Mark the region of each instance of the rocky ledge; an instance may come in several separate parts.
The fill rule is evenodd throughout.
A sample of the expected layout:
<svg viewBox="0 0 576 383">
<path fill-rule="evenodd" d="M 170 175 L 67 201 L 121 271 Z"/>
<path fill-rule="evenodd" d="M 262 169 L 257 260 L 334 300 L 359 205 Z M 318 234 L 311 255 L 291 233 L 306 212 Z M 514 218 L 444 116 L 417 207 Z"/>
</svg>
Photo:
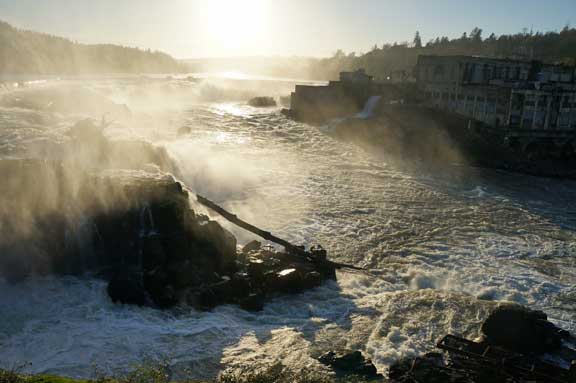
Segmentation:
<svg viewBox="0 0 576 383">
<path fill-rule="evenodd" d="M 389 372 L 389 381 L 406 383 L 419 382 L 515 383 L 539 382 L 544 383 L 568 383 L 576 381 L 576 340 L 573 335 L 549 322 L 545 313 L 514 305 L 504 305 L 495 309 L 482 325 L 482 338 L 472 341 L 449 335 L 442 339 L 436 346 L 445 353 L 433 352 L 419 357 L 404 359 L 391 366 Z"/>
<path fill-rule="evenodd" d="M 0 276 L 15 282 L 34 275 L 51 274 L 79 275 L 90 273 L 109 281 L 108 292 L 114 302 L 166 308 L 179 304 L 187 304 L 199 309 L 209 309 L 219 304 L 233 303 L 249 310 L 260 310 L 266 298 L 278 294 L 295 293 L 318 286 L 327 279 L 335 278 L 334 268 L 325 260 L 325 252 L 316 251 L 311 259 L 287 252 L 277 252 L 254 241 L 238 252 L 236 238 L 218 223 L 195 211 L 192 206 L 194 199 L 184 187 L 171 176 L 141 171 L 101 171 L 96 173 L 70 174 L 62 163 L 42 160 L 0 160 L 0 169 L 10 182 L 0 184 L 0 192 L 11 202 L 0 209 Z"/>
</svg>

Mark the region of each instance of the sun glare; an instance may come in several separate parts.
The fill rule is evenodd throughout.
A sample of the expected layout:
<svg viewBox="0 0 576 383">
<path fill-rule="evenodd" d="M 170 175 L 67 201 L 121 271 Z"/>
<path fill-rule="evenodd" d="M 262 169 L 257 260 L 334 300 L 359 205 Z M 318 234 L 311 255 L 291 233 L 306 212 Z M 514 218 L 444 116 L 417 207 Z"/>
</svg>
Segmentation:
<svg viewBox="0 0 576 383">
<path fill-rule="evenodd" d="M 236 54 L 241 54 L 243 49 L 248 49 L 252 50 L 260 44 L 266 36 L 266 32 L 269 24 L 268 0 L 211 0 L 206 4 L 204 21 L 205 25 L 205 30 L 212 42 L 227 51 Z"/>
</svg>

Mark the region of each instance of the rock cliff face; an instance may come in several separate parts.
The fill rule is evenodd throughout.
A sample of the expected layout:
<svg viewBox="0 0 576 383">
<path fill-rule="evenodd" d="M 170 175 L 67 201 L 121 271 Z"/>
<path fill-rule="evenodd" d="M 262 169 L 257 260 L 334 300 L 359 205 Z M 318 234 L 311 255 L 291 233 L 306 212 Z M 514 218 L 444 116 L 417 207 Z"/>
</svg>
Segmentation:
<svg viewBox="0 0 576 383">
<path fill-rule="evenodd" d="M 3 205 L 0 211 L 0 276 L 15 282 L 33 275 L 54 273 L 72 275 L 92 273 L 109 281 L 108 293 L 114 302 L 166 308 L 182 303 L 206 310 L 223 303 L 236 303 L 247 309 L 260 310 L 266 297 L 279 293 L 294 293 L 320 285 L 323 280 L 334 277 L 334 270 L 291 254 L 277 253 L 254 242 L 238 255 L 236 238 L 216 222 L 194 211 L 189 202 L 191 195 L 171 176 L 140 171 L 106 171 L 85 174 L 71 178 L 63 164 L 41 160 L 0 160 L 0 171 L 8 181 L 0 185 L 0 192 L 9 203 Z"/>
</svg>

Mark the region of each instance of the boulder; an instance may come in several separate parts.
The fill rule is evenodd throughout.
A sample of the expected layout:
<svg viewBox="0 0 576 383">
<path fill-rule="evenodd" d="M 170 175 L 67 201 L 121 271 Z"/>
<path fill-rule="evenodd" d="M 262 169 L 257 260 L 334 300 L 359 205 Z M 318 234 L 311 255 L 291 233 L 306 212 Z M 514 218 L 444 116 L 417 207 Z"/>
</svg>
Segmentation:
<svg viewBox="0 0 576 383">
<path fill-rule="evenodd" d="M 271 271 L 265 275 L 266 283 L 266 291 L 270 291 L 284 293 L 297 293 L 304 290 L 303 277 L 301 271 L 295 268 L 289 268 L 277 272 Z"/>
<path fill-rule="evenodd" d="M 144 287 L 152 300 L 153 304 L 162 309 L 170 308 L 171 307 L 178 303 L 178 300 L 175 289 L 172 287 L 171 282 L 167 274 L 162 268 L 160 268 L 149 271 L 144 274 Z"/>
<path fill-rule="evenodd" d="M 252 106 L 253 107 L 273 107 L 278 105 L 273 97 L 254 97 L 248 101 L 248 105 Z"/>
<path fill-rule="evenodd" d="M 150 303 L 142 280 L 142 276 L 135 272 L 125 271 L 119 271 L 110 279 L 107 289 L 108 294 L 114 303 L 131 304 L 142 306 L 148 305 Z"/>
<path fill-rule="evenodd" d="M 306 273 L 302 282 L 304 290 L 305 289 L 310 289 L 318 287 L 323 283 L 323 278 L 321 274 L 319 272 L 315 271 L 311 271 L 311 272 Z"/>
<path fill-rule="evenodd" d="M 248 296 L 240 300 L 239 304 L 242 309 L 247 311 L 256 312 L 263 310 L 265 297 L 264 292 L 258 291 L 248 295 Z"/>
<path fill-rule="evenodd" d="M 515 305 L 505 305 L 497 308 L 486 320 L 482 326 L 482 331 L 485 336 L 485 342 L 491 345 L 499 346 L 509 350 L 523 354 L 542 354 L 548 352 L 553 352 L 559 350 L 562 345 L 562 339 L 567 335 L 563 331 L 547 320 L 547 315 L 542 312 Z"/>
<path fill-rule="evenodd" d="M 331 351 L 319 357 L 319 361 L 323 364 L 331 367 L 338 376 L 355 376 L 371 380 L 382 379 L 383 377 L 377 370 L 372 361 L 364 357 L 364 355 L 359 351 L 339 353 Z"/>
</svg>

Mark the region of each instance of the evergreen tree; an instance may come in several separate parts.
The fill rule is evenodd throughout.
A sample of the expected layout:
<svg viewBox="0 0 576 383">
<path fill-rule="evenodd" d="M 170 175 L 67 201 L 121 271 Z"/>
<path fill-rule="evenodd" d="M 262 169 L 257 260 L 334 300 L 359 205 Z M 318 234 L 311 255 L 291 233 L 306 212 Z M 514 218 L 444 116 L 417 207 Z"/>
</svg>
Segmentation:
<svg viewBox="0 0 576 383">
<path fill-rule="evenodd" d="M 471 31 L 470 36 L 470 41 L 471 39 L 474 43 L 478 43 L 482 42 L 482 29 L 476 27 Z"/>
<path fill-rule="evenodd" d="M 413 42 L 413 46 L 418 49 L 422 48 L 422 42 L 421 37 L 419 31 L 416 31 L 415 36 Z"/>
</svg>

